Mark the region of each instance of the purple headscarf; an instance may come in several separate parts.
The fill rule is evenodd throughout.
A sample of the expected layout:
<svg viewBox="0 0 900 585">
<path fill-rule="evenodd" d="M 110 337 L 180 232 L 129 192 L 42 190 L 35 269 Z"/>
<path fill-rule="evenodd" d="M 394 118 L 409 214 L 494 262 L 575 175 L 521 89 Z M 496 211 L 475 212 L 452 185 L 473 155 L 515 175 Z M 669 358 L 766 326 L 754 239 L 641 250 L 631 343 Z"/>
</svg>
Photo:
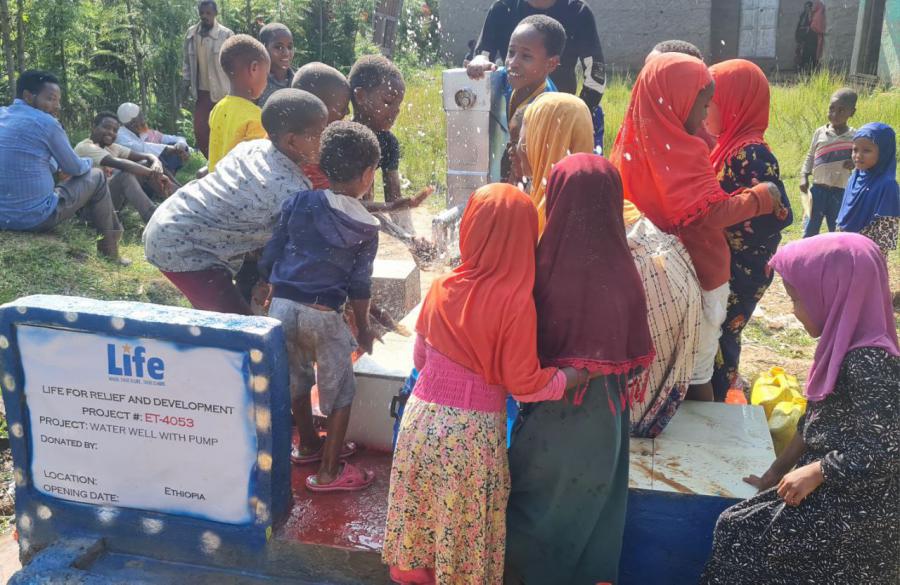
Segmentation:
<svg viewBox="0 0 900 585">
<path fill-rule="evenodd" d="M 820 401 L 833 392 L 844 357 L 851 350 L 863 347 L 881 348 L 895 356 L 900 356 L 889 288 L 886 263 L 877 245 L 865 236 L 853 233 L 829 233 L 790 243 L 776 253 L 770 264 L 795 291 L 810 317 L 822 330 L 807 381 L 805 394 L 809 401 Z"/>
</svg>

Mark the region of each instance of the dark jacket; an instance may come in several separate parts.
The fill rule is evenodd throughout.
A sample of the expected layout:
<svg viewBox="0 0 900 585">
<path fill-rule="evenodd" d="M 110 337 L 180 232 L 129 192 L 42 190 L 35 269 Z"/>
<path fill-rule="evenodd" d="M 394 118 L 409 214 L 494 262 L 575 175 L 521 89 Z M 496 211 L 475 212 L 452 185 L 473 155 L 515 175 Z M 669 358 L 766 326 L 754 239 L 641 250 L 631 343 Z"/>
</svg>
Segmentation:
<svg viewBox="0 0 900 585">
<path fill-rule="evenodd" d="M 312 190 L 297 193 L 284 204 L 279 222 L 271 239 L 265 247 L 259 266 L 261 276 L 273 285 L 273 296 L 308 304 L 319 304 L 339 311 L 348 298 L 353 300 L 370 298 L 372 269 L 378 246 L 378 222 L 366 223 L 334 207 L 330 202 L 326 191 Z"/>
</svg>

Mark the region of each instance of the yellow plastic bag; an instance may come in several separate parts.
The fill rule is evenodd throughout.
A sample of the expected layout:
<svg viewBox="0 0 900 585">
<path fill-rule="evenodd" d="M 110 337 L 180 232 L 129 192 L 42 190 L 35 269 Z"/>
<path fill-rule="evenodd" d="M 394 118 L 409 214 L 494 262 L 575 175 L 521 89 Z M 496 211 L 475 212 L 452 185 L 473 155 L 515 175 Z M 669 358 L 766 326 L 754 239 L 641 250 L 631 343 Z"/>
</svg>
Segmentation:
<svg viewBox="0 0 900 585">
<path fill-rule="evenodd" d="M 768 372 L 761 374 L 754 384 L 751 394 L 751 404 L 763 406 L 765 411 L 776 454 L 780 454 L 793 438 L 795 434 L 799 420 L 805 412 L 807 403 L 805 398 L 802 394 L 796 377 L 786 373 L 784 369 L 779 367 L 773 367 Z"/>
<path fill-rule="evenodd" d="M 785 448 L 791 441 L 796 433 L 799 420 L 805 411 L 805 400 L 803 403 L 795 402 L 780 402 L 774 408 L 771 415 L 768 420 L 768 424 L 776 455 L 780 455 Z"/>
<path fill-rule="evenodd" d="M 767 421 L 776 405 L 781 402 L 792 402 L 796 398 L 803 399 L 796 377 L 786 373 L 782 367 L 773 367 L 767 372 L 760 375 L 754 384 L 751 393 L 751 404 L 764 406 Z"/>
</svg>

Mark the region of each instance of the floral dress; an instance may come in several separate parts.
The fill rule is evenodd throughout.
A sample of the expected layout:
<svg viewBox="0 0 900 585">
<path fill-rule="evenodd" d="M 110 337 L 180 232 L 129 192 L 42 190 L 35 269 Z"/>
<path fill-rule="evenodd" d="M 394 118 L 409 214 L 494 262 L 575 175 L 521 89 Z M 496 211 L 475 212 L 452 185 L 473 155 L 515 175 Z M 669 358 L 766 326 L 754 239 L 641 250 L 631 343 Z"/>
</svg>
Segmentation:
<svg viewBox="0 0 900 585">
<path fill-rule="evenodd" d="M 496 408 L 489 411 L 449 406 L 433 398 L 466 389 L 486 393 L 492 390 L 479 375 L 467 370 L 423 343 L 420 335 L 417 339 L 417 356 L 416 365 L 420 370 L 416 386 L 405 406 L 392 466 L 383 559 L 399 582 L 419 582 L 413 576 L 421 576 L 443 585 L 481 585 L 498 584 L 502 581 L 506 538 L 506 509 L 511 485 L 506 448 L 505 391 L 500 391 Z"/>
<path fill-rule="evenodd" d="M 729 388 L 733 386 L 737 380 L 740 357 L 742 332 L 760 300 L 773 280 L 773 274 L 768 269 L 768 263 L 776 251 L 781 240 L 781 231 L 792 223 L 793 215 L 789 212 L 786 219 L 781 220 L 770 214 L 757 217 L 727 229 L 726 234 L 731 250 L 731 262 L 730 295 L 712 382 L 716 399 L 723 402 Z M 753 180 L 774 183 L 782 193 L 782 205 L 790 211 L 790 203 L 780 176 L 778 161 L 766 145 L 754 144 L 745 147 L 726 163 L 718 175 L 718 179 L 723 190 L 729 193 L 753 187 Z"/>
<path fill-rule="evenodd" d="M 807 449 L 797 466 L 821 461 L 824 482 L 796 507 L 786 506 L 773 487 L 724 511 L 716 524 L 712 555 L 700 583 L 704 585 L 741 585 L 752 584 L 785 585 L 809 584 L 822 585 L 895 585 L 900 582 L 900 359 L 879 348 L 858 348 L 846 353 L 834 391 L 823 400 L 811 403 L 799 429 Z"/>
<path fill-rule="evenodd" d="M 877 216 L 869 224 L 860 231 L 860 234 L 867 236 L 878 245 L 882 253 L 886 258 L 891 250 L 897 249 L 898 239 L 898 232 L 900 232 L 900 217 L 885 217 Z"/>
</svg>

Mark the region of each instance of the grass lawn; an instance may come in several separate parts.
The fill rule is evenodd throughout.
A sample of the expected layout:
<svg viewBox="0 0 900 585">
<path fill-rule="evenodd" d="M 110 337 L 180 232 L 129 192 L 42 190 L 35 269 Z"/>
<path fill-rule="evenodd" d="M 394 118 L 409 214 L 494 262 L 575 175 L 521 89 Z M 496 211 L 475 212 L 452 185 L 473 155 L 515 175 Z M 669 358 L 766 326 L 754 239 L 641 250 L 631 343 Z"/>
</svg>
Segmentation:
<svg viewBox="0 0 900 585">
<path fill-rule="evenodd" d="M 126 230 L 123 252 L 135 263 L 129 268 L 119 268 L 97 258 L 94 249 L 95 235 L 85 226 L 73 221 L 50 234 L 40 235 L 0 232 L 0 304 L 28 294 L 49 293 L 85 296 L 102 299 L 122 299 L 185 305 L 185 301 L 157 270 L 144 261 L 140 239 L 141 225 L 136 213 L 129 211 L 122 215 Z M 403 149 L 401 170 L 405 178 L 404 188 L 410 195 L 427 184 L 443 185 L 446 166 L 444 119 L 441 104 L 440 69 L 407 71 L 407 92 L 404 107 L 395 129 Z M 770 145 L 781 163 L 782 175 L 795 208 L 799 212 L 798 172 L 814 129 L 824 123 L 829 96 L 844 81 L 828 75 L 820 75 L 800 83 L 782 83 L 774 85 L 771 124 L 767 137 Z M 861 94 L 857 113 L 850 123 L 858 126 L 870 121 L 882 121 L 900 129 L 900 91 L 878 92 Z M 608 150 L 622 121 L 629 97 L 628 79 L 616 79 L 611 82 L 604 100 L 607 132 L 606 143 Z M 765 331 L 754 331 L 752 325 L 747 335 L 784 347 L 809 344 L 808 340 L 789 332 L 784 339 Z M 179 177 L 185 181 L 203 162 L 197 157 Z M 799 219 L 786 233 L 786 241 L 800 236 Z M 435 211 L 443 206 L 443 192 L 439 191 L 430 204 Z M 895 252 L 890 259 L 896 278 L 900 270 L 900 256 Z"/>
</svg>

